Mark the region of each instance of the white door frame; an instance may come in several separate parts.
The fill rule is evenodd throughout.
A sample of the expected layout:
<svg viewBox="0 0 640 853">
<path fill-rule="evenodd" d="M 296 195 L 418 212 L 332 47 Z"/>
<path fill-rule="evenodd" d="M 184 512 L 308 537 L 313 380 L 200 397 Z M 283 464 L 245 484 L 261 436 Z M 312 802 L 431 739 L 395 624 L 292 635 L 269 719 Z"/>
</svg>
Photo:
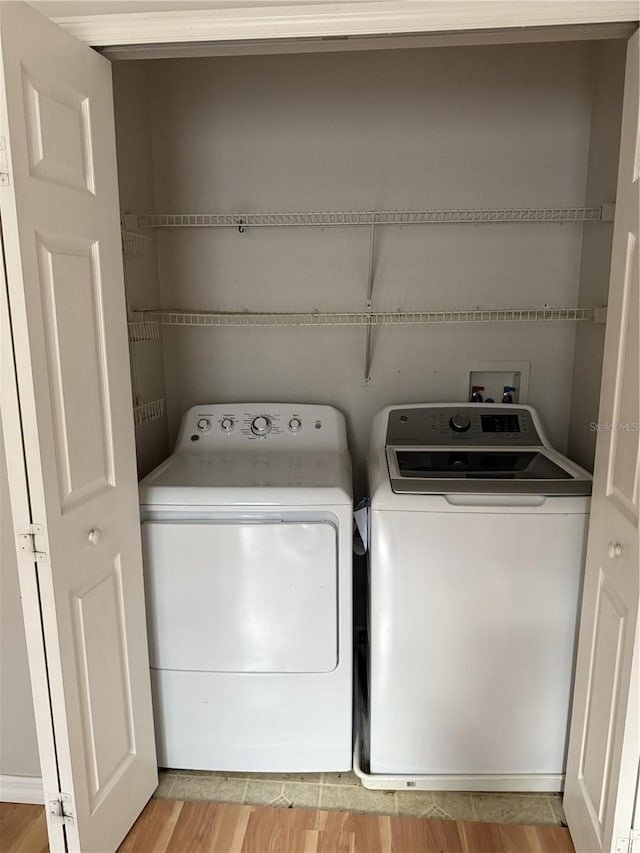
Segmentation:
<svg viewBox="0 0 640 853">
<path fill-rule="evenodd" d="M 143 44 L 154 46 L 173 44 L 193 45 L 198 42 L 224 42 L 281 39 L 293 40 L 323 36 L 354 36 L 388 34 L 458 33 L 465 30 L 499 30 L 503 33 L 525 27 L 573 26 L 635 22 L 640 18 L 637 0 L 600 0 L 578 4 L 570 0 L 558 0 L 553 4 L 540 0 L 523 0 L 519 3 L 506 4 L 497 0 L 460 0 L 411 2 L 352 2 L 341 4 L 317 4 L 276 7 L 257 0 L 254 9 L 227 8 L 202 11 L 105 15 L 83 15 L 54 19 L 62 28 L 87 44 L 96 47 Z M 2 359 L 2 403 L 17 412 L 18 404 L 6 307 L 6 293 L 2 274 L 0 301 L 0 347 Z M 12 497 L 12 509 L 16 522 L 30 523 L 26 478 L 23 470 L 24 487 L 19 498 Z M 50 712 L 43 701 L 34 709 L 44 727 L 47 715 L 51 726 Z M 49 755 L 45 744 L 40 744 L 40 762 L 55 762 L 55 754 Z M 8 465 L 16 469 L 24 463 L 13 454 L 8 454 Z M 15 448 L 20 436 L 5 434 L 5 442 Z M 35 649 L 29 660 L 45 659 L 41 649 Z M 35 579 L 30 594 L 37 595 Z M 487 31 L 488 41 L 494 38 Z"/>
<path fill-rule="evenodd" d="M 553 0 L 519 0 L 513 3 L 502 0 L 354 0 L 343 2 L 292 2 L 288 0 L 254 0 L 253 6 L 238 7 L 231 1 L 223 8 L 180 10 L 180 3 L 171 11 L 97 15 L 85 14 L 54 18 L 54 22 L 85 43 L 95 47 L 114 45 L 156 45 L 181 43 L 251 41 L 275 39 L 292 39 L 421 34 L 542 27 L 581 26 L 639 21 L 638 0 Z M 46 13 L 46 3 L 38 4 Z"/>
</svg>

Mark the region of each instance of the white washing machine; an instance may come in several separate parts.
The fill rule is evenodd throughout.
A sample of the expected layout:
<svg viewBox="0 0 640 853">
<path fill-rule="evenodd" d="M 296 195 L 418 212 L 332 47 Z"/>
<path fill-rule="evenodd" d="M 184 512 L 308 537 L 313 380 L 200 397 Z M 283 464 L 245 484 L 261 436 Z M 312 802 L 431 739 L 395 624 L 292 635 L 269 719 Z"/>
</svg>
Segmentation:
<svg viewBox="0 0 640 853">
<path fill-rule="evenodd" d="M 174 453 L 140 483 L 140 495 L 151 668 L 160 766 L 179 768 L 252 771 L 318 772 L 349 769 L 352 762 L 352 502 L 351 467 L 343 415 L 329 406 L 274 404 L 218 404 L 193 407 L 184 415 Z"/>
<path fill-rule="evenodd" d="M 373 421 L 368 471 L 371 492 L 369 700 L 368 736 L 370 787 L 425 787 L 465 790 L 560 790 L 563 778 L 581 586 L 591 491 L 591 475 L 551 448 L 535 411 L 526 405 L 424 404 L 386 408 Z"/>
</svg>

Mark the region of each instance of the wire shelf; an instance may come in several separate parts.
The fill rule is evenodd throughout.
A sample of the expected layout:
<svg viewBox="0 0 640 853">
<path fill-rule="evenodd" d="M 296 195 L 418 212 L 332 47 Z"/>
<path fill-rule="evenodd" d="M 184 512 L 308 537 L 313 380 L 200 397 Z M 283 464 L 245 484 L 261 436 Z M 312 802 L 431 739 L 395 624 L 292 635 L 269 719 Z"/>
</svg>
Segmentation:
<svg viewBox="0 0 640 853">
<path fill-rule="evenodd" d="M 350 312 L 307 312 L 273 313 L 233 312 L 162 310 L 145 311 L 146 316 L 163 326 L 218 327 L 354 326 L 496 323 L 582 321 L 596 321 L 596 308 L 527 308 L 523 309 L 479 309 L 444 311 Z"/>
<path fill-rule="evenodd" d="M 159 399 L 133 408 L 134 422 L 137 427 L 143 424 L 161 418 L 164 412 L 164 399 Z"/>
<path fill-rule="evenodd" d="M 124 230 L 122 230 L 121 234 L 123 254 L 127 257 L 141 257 L 146 255 L 149 251 L 151 244 L 151 239 L 138 233 Z"/>
<path fill-rule="evenodd" d="M 404 225 L 519 222 L 524 223 L 610 221 L 613 217 L 613 204 L 597 207 L 509 208 L 406 210 L 376 211 L 266 213 L 212 213 L 190 214 L 137 214 L 138 227 L 159 228 L 207 227 L 226 228 L 311 226 L 347 226 Z"/>
<path fill-rule="evenodd" d="M 142 321 L 133 321 L 128 323 L 128 327 L 129 341 L 133 343 L 154 341 L 159 339 L 159 326 L 157 320 L 146 320 Z"/>
</svg>

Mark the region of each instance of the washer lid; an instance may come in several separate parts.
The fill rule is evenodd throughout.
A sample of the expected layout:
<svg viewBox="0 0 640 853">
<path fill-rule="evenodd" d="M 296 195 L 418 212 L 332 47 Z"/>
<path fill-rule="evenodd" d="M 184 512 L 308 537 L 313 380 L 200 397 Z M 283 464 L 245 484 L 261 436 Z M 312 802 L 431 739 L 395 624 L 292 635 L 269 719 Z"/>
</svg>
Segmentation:
<svg viewBox="0 0 640 853">
<path fill-rule="evenodd" d="M 592 483 L 589 475 L 564 457 L 554 451 L 539 446 L 526 448 L 518 447 L 509 448 L 493 447 L 478 448 L 458 447 L 387 447 L 387 459 L 392 489 L 397 493 L 480 493 L 564 495 L 590 495 Z"/>
</svg>

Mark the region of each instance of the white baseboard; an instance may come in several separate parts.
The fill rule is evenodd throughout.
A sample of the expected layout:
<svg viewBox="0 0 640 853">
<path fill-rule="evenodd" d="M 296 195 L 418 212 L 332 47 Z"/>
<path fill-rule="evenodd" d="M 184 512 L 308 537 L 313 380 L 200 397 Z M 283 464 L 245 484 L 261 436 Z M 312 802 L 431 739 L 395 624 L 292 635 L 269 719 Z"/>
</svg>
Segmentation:
<svg viewBox="0 0 640 853">
<path fill-rule="evenodd" d="M 0 774 L 0 802 L 4 802 L 30 804 L 44 804 L 44 797 L 42 781 L 41 777 L 34 777 Z"/>
</svg>

